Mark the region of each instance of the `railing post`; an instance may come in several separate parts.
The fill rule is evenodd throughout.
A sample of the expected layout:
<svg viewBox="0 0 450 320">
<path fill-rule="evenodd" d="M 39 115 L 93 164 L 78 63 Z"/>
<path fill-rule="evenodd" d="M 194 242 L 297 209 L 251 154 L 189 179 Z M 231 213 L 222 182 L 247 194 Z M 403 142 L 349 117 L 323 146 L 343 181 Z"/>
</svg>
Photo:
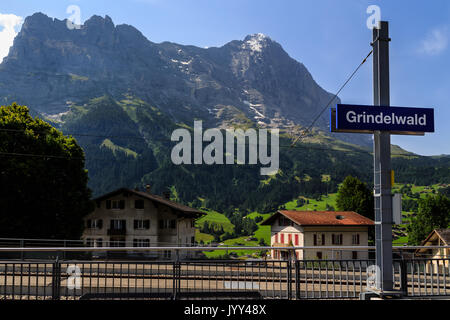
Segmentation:
<svg viewBox="0 0 450 320">
<path fill-rule="evenodd" d="M 173 299 L 177 301 L 177 297 L 179 290 L 181 273 L 181 269 L 179 259 L 179 251 L 178 249 L 174 252 L 176 253 L 176 257 L 174 262 L 173 265 Z"/>
<path fill-rule="evenodd" d="M 24 240 L 22 240 L 24 239 L 20 240 L 20 247 L 23 248 L 24 248 Z M 22 249 L 21 254 L 21 260 L 24 260 L 24 252 Z"/>
<path fill-rule="evenodd" d="M 402 259 L 400 261 L 400 272 L 401 290 L 406 297 L 408 294 L 408 289 L 407 270 L 407 262 L 402 256 Z"/>
<path fill-rule="evenodd" d="M 287 279 L 288 299 L 290 301 L 293 297 L 293 292 L 292 294 L 293 288 L 293 281 L 292 272 L 293 270 L 292 265 L 294 262 L 294 267 L 295 277 L 297 276 L 296 271 L 296 259 L 295 250 L 291 249 L 293 250 L 288 250 L 288 256 L 287 269 L 288 275 Z"/>
<path fill-rule="evenodd" d="M 287 269 L 287 296 L 288 300 L 291 300 L 292 283 L 291 266 L 291 260 L 290 256 L 291 254 L 289 250 L 288 252 Z"/>
<path fill-rule="evenodd" d="M 65 261 L 66 257 L 66 250 L 64 250 L 63 253 L 63 258 Z M 64 248 L 66 248 L 67 247 L 66 240 L 64 240 L 63 243 Z"/>
<path fill-rule="evenodd" d="M 53 263 L 52 272 L 52 300 L 60 300 L 60 292 L 61 268 L 58 255 L 57 256 L 55 262 Z"/>
<path fill-rule="evenodd" d="M 297 259 L 295 262 L 295 281 L 296 289 L 295 296 L 298 301 L 300 298 L 300 267 L 299 262 Z"/>
</svg>

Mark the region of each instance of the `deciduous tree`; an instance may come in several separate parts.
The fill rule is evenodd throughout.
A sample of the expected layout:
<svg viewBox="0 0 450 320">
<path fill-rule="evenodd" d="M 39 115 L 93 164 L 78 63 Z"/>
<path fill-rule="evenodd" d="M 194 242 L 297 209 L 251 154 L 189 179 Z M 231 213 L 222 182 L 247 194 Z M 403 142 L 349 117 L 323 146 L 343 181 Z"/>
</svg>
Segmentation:
<svg viewBox="0 0 450 320">
<path fill-rule="evenodd" d="M 408 242 L 412 245 L 418 245 L 435 229 L 446 228 L 450 228 L 450 199 L 442 195 L 429 195 L 424 199 L 418 200 L 419 204 L 417 216 L 412 219 L 411 223 L 408 227 Z"/>
<path fill-rule="evenodd" d="M 347 176 L 344 180 L 338 191 L 337 199 L 336 200 L 337 208 L 342 211 L 354 211 L 364 216 L 373 220 L 374 218 L 374 198 L 372 193 L 369 189 L 365 183 L 361 182 L 357 177 Z"/>
<path fill-rule="evenodd" d="M 1 237 L 78 239 L 83 231 L 82 218 L 93 209 L 90 199 L 91 193 L 87 186 L 88 176 L 85 167 L 83 150 L 79 146 L 73 137 L 64 136 L 61 132 L 39 118 L 32 118 L 27 107 L 14 104 L 13 105 L 0 107 L 0 231 Z"/>
</svg>

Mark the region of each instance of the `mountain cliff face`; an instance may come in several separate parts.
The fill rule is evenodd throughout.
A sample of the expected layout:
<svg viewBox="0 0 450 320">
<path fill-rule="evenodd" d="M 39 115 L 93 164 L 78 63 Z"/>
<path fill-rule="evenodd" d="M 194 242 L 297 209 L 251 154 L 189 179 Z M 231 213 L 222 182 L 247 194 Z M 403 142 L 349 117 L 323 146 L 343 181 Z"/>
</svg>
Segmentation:
<svg viewBox="0 0 450 320">
<path fill-rule="evenodd" d="M 372 155 L 363 147 L 371 144 L 370 135 L 333 135 L 328 132 L 328 114 L 324 113 L 317 122 L 313 133 L 294 148 L 280 148 L 280 174 L 271 177 L 261 176 L 258 165 L 190 165 L 174 166 L 170 159 L 172 144 L 169 137 L 175 128 L 192 128 L 194 119 L 204 120 L 203 128 L 226 127 L 280 128 L 285 133 L 296 132 L 309 125 L 333 96 L 318 85 L 304 65 L 291 58 L 279 44 L 262 34 L 249 35 L 245 39 L 232 41 L 219 48 L 201 48 L 166 42 L 157 44 L 146 39 L 138 30 L 128 25 L 115 25 L 109 17 L 92 16 L 80 29 L 68 30 L 65 21 L 50 18 L 39 12 L 27 18 L 8 55 L 0 66 L 0 104 L 8 104 L 15 101 L 30 108 L 67 134 L 72 134 L 84 149 L 91 187 L 96 195 L 121 187 L 140 187 L 149 182 L 155 192 L 161 192 L 169 187 L 177 200 L 192 204 L 204 198 L 205 206 L 223 211 L 231 207 L 269 212 L 276 210 L 278 204 L 291 200 L 300 194 L 312 196 L 333 190 L 349 173 L 368 182 L 372 180 Z M 412 159 L 396 159 L 393 167 L 411 182 L 411 172 L 427 170 L 426 182 L 446 179 L 442 173 L 449 161 L 418 158 L 413 155 Z M 280 145 L 286 147 L 292 142 L 290 135 L 282 134 Z M 329 182 L 324 182 L 324 176 L 329 176 Z"/>
<path fill-rule="evenodd" d="M 50 118 L 59 119 L 59 114 L 70 112 L 72 106 L 88 104 L 91 99 L 107 95 L 121 100 L 125 95 L 135 97 L 161 110 L 176 122 L 192 124 L 193 119 L 203 119 L 208 127 L 226 127 L 243 119 L 261 127 L 277 127 L 289 130 L 296 126 L 308 126 L 333 96 L 316 83 L 304 65 L 291 58 L 277 42 L 262 34 L 249 35 L 242 41 L 232 41 L 219 48 L 201 48 L 166 42 L 158 44 L 149 41 L 134 27 L 127 25 L 115 25 L 109 17 L 92 16 L 79 30 L 66 28 L 66 21 L 52 19 L 41 13 L 37 13 L 26 19 L 8 55 L 0 66 L 0 100 L 3 104 L 17 101 Z M 369 143 L 367 137 L 340 135 L 337 138 L 365 145 Z M 319 128 L 328 132 L 328 114 L 324 113 L 315 125 Z"/>
<path fill-rule="evenodd" d="M 279 44 L 262 34 L 249 35 L 242 41 L 232 41 L 219 48 L 201 48 L 166 42 L 157 44 L 146 39 L 138 30 L 128 25 L 115 25 L 109 17 L 92 16 L 80 29 L 68 30 L 65 21 L 50 18 L 38 12 L 27 18 L 8 55 L 0 66 L 0 104 L 8 104 L 15 101 L 31 108 L 33 113 L 45 118 L 65 133 L 73 135 L 85 151 L 90 186 L 96 196 L 120 187 L 141 187 L 149 182 L 156 193 L 170 189 L 175 200 L 197 206 L 203 205 L 221 211 L 237 208 L 273 212 L 279 205 L 301 195 L 315 196 L 322 193 L 336 191 L 337 185 L 349 174 L 371 183 L 373 159 L 368 150 L 351 142 L 366 146 L 371 144 L 370 135 L 333 135 L 328 132 L 328 114 L 323 114 L 317 122 L 313 133 L 293 148 L 280 148 L 280 172 L 274 177 L 261 176 L 259 165 L 173 165 L 170 159 L 171 149 L 174 143 L 169 140 L 173 130 L 180 127 L 192 128 L 194 119 L 204 120 L 203 128 L 236 126 L 243 127 L 281 128 L 284 133 L 296 132 L 309 125 L 333 96 L 318 85 L 304 65 L 291 58 Z M 397 173 L 399 182 L 425 184 L 449 181 L 449 158 L 436 159 L 412 156 L 393 158 L 393 166 Z M 290 135 L 282 134 L 280 146 L 289 146 L 292 141 Z"/>
</svg>

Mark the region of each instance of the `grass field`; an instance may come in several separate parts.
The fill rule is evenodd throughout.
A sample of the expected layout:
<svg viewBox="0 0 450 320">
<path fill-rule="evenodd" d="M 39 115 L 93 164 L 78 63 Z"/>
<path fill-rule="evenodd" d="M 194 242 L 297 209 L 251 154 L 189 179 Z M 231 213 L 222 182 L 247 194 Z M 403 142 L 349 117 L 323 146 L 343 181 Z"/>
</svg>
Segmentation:
<svg viewBox="0 0 450 320">
<path fill-rule="evenodd" d="M 332 193 L 334 194 L 324 195 L 322 196 L 320 201 L 314 199 L 303 197 L 298 197 L 301 198 L 310 203 L 307 203 L 302 206 L 297 206 L 297 199 L 295 199 L 287 203 L 283 206 L 288 210 L 311 211 L 317 210 L 315 211 L 325 211 L 326 209 L 327 204 L 330 206 L 334 207 L 336 210 L 336 201 L 337 193 Z"/>
<path fill-rule="evenodd" d="M 408 237 L 400 237 L 392 241 L 393 245 L 403 245 L 408 243 Z"/>
<path fill-rule="evenodd" d="M 411 221 L 413 214 L 413 212 L 402 211 L 402 220 L 403 224 L 394 227 L 399 230 L 403 230 L 405 234 L 404 236 L 394 237 L 393 244 L 396 245 L 403 245 L 408 243 L 408 237 L 406 233 L 406 229 Z M 411 192 L 414 194 L 419 194 L 419 198 L 422 199 L 426 198 L 427 195 L 433 194 L 437 194 L 439 189 L 441 186 L 437 184 L 429 186 L 421 186 L 411 185 Z M 406 184 L 400 184 L 396 183 L 393 187 L 393 193 L 400 193 L 400 189 Z M 409 196 L 403 193 L 402 199 L 406 199 L 419 200 Z"/>
<path fill-rule="evenodd" d="M 434 184 L 436 185 L 426 186 L 420 186 L 412 185 L 411 187 L 411 191 L 414 195 L 414 193 L 418 193 L 422 199 L 426 197 L 429 194 L 437 194 L 440 187 L 438 184 Z M 399 193 L 401 188 L 406 184 L 395 184 L 393 188 L 393 192 L 395 193 Z M 403 195 L 404 200 L 405 199 L 415 199 L 404 195 Z"/>
<path fill-rule="evenodd" d="M 233 246 L 259 246 L 258 241 L 249 241 L 247 240 L 253 236 L 245 236 L 243 237 L 235 238 L 226 240 L 223 242 L 224 246 L 230 247 Z M 224 254 L 228 252 L 224 250 L 216 250 L 208 252 L 204 252 L 207 257 L 210 258 L 217 258 L 224 255 Z M 234 252 L 239 256 L 251 255 L 257 252 L 258 251 L 252 250 L 236 250 L 232 252 Z"/>
<path fill-rule="evenodd" d="M 264 219 L 258 223 L 257 222 L 258 228 L 254 233 L 254 237 L 258 239 L 258 241 L 263 238 L 266 244 L 266 245 L 270 245 L 270 239 L 271 233 L 270 226 L 262 226 L 261 223 L 269 217 L 272 215 L 270 214 L 262 214 L 255 212 L 252 213 L 247 216 L 253 219 L 257 217 L 258 216 L 260 216 Z"/>
<path fill-rule="evenodd" d="M 224 246 L 259 246 L 259 242 L 262 237 L 267 245 L 270 245 L 270 226 L 261 226 L 260 223 L 271 215 L 269 214 L 261 214 L 257 212 L 253 212 L 248 215 L 249 218 L 254 219 L 259 216 L 260 216 L 264 219 L 258 223 L 258 228 L 253 235 L 229 239 L 222 242 Z M 222 225 L 225 231 L 233 231 L 234 227 L 233 225 L 226 216 L 218 212 L 211 210 L 201 210 L 208 214 L 197 221 L 196 224 L 199 228 L 203 223 L 208 222 Z M 215 239 L 213 236 L 199 232 L 196 232 L 196 241 L 202 240 L 206 245 Z M 217 258 L 224 255 L 227 252 L 223 250 L 215 250 L 210 252 L 204 251 L 205 255 L 209 258 Z M 236 250 L 235 253 L 239 256 L 250 255 L 257 252 L 253 250 Z M 255 238 L 258 240 L 246 241 L 250 238 Z"/>
<path fill-rule="evenodd" d="M 207 222 L 210 223 L 214 223 L 222 226 L 225 232 L 230 232 L 234 230 L 234 226 L 225 215 L 213 210 L 205 209 L 201 209 L 201 211 L 206 213 L 207 214 L 196 221 L 196 226 L 199 227 L 203 225 L 203 223 Z"/>
<path fill-rule="evenodd" d="M 197 229 L 195 234 L 195 238 L 197 242 L 203 242 L 205 244 L 209 243 L 214 240 L 214 236 L 213 236 L 209 234 L 202 233 Z"/>
</svg>

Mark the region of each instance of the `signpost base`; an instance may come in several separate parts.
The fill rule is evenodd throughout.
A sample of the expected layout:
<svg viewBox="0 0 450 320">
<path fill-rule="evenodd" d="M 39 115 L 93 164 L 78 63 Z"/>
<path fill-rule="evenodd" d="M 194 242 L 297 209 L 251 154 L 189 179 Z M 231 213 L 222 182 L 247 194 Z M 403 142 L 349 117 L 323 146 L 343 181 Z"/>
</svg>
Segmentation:
<svg viewBox="0 0 450 320">
<path fill-rule="evenodd" d="M 382 291 L 374 288 L 360 293 L 360 300 L 370 300 L 373 298 L 377 298 L 382 300 L 393 299 L 401 299 L 404 297 L 404 293 L 405 292 L 396 290 L 390 291 Z"/>
</svg>

